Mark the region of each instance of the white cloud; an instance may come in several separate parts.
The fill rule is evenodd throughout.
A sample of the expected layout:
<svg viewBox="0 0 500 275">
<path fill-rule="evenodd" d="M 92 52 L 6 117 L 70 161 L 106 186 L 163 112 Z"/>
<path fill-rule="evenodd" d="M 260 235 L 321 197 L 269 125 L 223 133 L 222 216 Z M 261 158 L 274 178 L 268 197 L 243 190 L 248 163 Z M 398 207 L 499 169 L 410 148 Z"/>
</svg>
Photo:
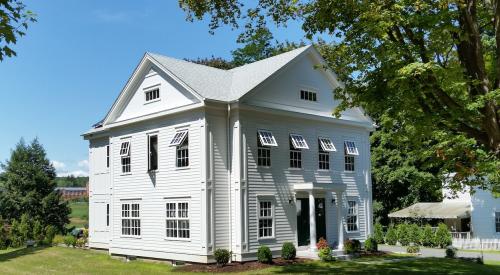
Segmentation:
<svg viewBox="0 0 500 275">
<path fill-rule="evenodd" d="M 66 164 L 65 163 L 54 160 L 50 162 L 52 163 L 52 164 L 57 171 L 59 171 L 65 168 L 66 166 Z"/>
<path fill-rule="evenodd" d="M 86 160 L 82 160 L 78 162 L 78 167 L 84 168 L 88 170 L 89 165 L 88 160 L 84 159 Z"/>
<path fill-rule="evenodd" d="M 89 175 L 88 172 L 89 171 L 78 170 L 74 170 L 76 171 L 64 172 L 58 173 L 56 174 L 60 177 L 74 176 L 75 177 L 87 177 Z"/>
</svg>

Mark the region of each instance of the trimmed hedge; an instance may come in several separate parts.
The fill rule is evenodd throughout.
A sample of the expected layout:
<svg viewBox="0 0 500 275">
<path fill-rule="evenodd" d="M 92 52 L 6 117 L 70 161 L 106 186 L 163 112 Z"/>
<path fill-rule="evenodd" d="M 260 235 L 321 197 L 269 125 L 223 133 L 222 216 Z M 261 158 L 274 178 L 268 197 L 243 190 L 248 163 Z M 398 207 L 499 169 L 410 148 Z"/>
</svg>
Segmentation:
<svg viewBox="0 0 500 275">
<path fill-rule="evenodd" d="M 421 244 L 426 247 L 433 247 L 434 245 L 434 232 L 432 231 L 432 227 L 428 224 L 427 224 L 422 231 L 421 238 Z"/>
<path fill-rule="evenodd" d="M 226 265 L 229 261 L 231 256 L 231 252 L 229 250 L 225 249 L 216 249 L 214 253 L 214 257 L 216 261 L 217 265 L 217 266 L 221 267 Z"/>
<path fill-rule="evenodd" d="M 352 254 L 360 252 L 361 248 L 361 244 L 359 240 L 351 240 L 349 239 L 344 242 L 344 251 L 348 254 Z"/>
<path fill-rule="evenodd" d="M 257 255 L 258 261 L 262 263 L 268 263 L 266 264 L 272 263 L 272 253 L 269 247 L 263 245 L 258 248 Z"/>
<path fill-rule="evenodd" d="M 415 254 L 420 252 L 420 247 L 415 245 L 411 246 L 408 246 L 407 249 L 407 253 L 410 253 Z"/>
<path fill-rule="evenodd" d="M 396 228 L 397 234 L 397 238 L 399 242 L 402 246 L 408 246 L 410 243 L 411 242 L 410 237 L 410 232 L 409 225 L 406 223 L 400 223 L 402 224 L 398 224 Z"/>
<path fill-rule="evenodd" d="M 455 258 L 457 253 L 457 248 L 449 246 L 446 250 L 445 252 L 446 254 L 446 258 Z"/>
<path fill-rule="evenodd" d="M 396 245 L 398 240 L 396 229 L 395 230 L 394 225 L 390 224 L 389 227 L 385 237 L 385 242 L 390 245 Z"/>
<path fill-rule="evenodd" d="M 370 252 L 377 252 L 378 250 L 378 246 L 377 242 L 374 237 L 370 237 L 368 238 L 367 238 L 364 244 L 364 247 L 365 251 Z"/>
<path fill-rule="evenodd" d="M 434 244 L 440 248 L 444 248 L 452 244 L 452 237 L 450 232 L 449 232 L 448 228 L 444 223 L 440 223 L 435 233 Z"/>
<path fill-rule="evenodd" d="M 282 247 L 281 254 L 282 258 L 286 260 L 291 260 L 295 259 L 296 255 L 296 249 L 293 243 L 289 242 L 285 242 Z"/>
<path fill-rule="evenodd" d="M 319 250 L 318 257 L 319 257 L 321 261 L 327 262 L 335 260 L 334 259 L 334 258 L 331 254 L 331 248 L 329 247 L 324 247 Z"/>
</svg>

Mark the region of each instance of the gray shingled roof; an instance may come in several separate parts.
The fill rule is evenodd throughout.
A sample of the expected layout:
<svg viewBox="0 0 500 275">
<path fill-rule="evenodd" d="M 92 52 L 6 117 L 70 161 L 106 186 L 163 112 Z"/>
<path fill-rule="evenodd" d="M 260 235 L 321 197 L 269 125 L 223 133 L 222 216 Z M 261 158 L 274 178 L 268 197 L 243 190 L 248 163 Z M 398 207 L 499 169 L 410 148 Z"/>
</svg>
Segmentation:
<svg viewBox="0 0 500 275">
<path fill-rule="evenodd" d="M 162 65 L 163 69 L 167 70 L 205 99 L 209 99 L 229 102 L 237 100 L 247 93 L 312 46 L 306 46 L 285 53 L 239 67 L 229 70 L 224 70 L 211 67 L 152 53 L 147 54 Z"/>
<path fill-rule="evenodd" d="M 466 202 L 428 202 L 426 203 L 417 203 L 401 210 L 394 212 L 389 214 L 388 217 L 393 218 L 417 218 L 440 219 L 451 219 L 466 218 L 470 217 L 471 207 L 470 203 Z"/>
</svg>

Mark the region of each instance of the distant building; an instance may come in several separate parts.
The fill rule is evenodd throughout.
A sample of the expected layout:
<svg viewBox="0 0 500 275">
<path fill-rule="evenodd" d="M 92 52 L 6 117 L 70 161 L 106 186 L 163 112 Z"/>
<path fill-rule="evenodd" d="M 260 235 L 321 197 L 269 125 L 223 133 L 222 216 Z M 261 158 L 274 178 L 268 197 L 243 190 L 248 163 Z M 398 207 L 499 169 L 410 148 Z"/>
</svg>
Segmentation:
<svg viewBox="0 0 500 275">
<path fill-rule="evenodd" d="M 65 200 L 80 198 L 87 198 L 88 196 L 88 184 L 87 187 L 58 187 L 55 189 L 62 193 L 62 195 Z"/>
</svg>

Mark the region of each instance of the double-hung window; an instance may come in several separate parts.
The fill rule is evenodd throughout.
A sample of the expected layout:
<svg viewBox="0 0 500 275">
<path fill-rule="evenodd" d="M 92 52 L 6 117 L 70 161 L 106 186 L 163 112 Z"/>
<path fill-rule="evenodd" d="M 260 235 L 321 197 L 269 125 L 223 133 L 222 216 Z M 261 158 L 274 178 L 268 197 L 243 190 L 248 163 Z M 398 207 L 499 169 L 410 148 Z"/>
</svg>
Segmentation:
<svg viewBox="0 0 500 275">
<path fill-rule="evenodd" d="M 106 147 L 106 167 L 109 168 L 110 166 L 110 147 L 108 144 Z"/>
<path fill-rule="evenodd" d="M 131 163 L 130 148 L 131 146 L 130 141 L 125 141 L 121 143 L 121 146 L 120 151 L 121 161 L 122 173 L 130 173 L 131 171 Z"/>
<path fill-rule="evenodd" d="M 270 238 L 274 237 L 274 212 L 273 205 L 272 201 L 264 200 L 260 201 L 259 200 L 258 219 L 259 224 L 258 227 L 258 234 L 259 238 Z"/>
<path fill-rule="evenodd" d="M 137 203 L 122 203 L 121 215 L 122 227 L 122 235 L 127 236 L 141 236 L 141 230 L 140 209 L 140 205 Z"/>
<path fill-rule="evenodd" d="M 110 208 L 109 204 L 106 204 L 106 226 L 109 226 L 110 222 Z"/>
<path fill-rule="evenodd" d="M 166 237 L 174 239 L 189 239 L 190 237 L 189 209 L 189 202 L 166 202 Z"/>
<path fill-rule="evenodd" d="M 330 168 L 330 152 L 332 152 L 336 151 L 336 149 L 333 143 L 330 138 L 329 138 L 322 137 L 318 138 L 318 146 L 319 150 L 318 155 L 318 161 L 319 169 L 322 170 L 329 170 Z"/>
<path fill-rule="evenodd" d="M 355 171 L 355 156 L 359 156 L 358 150 L 354 142 L 352 141 L 345 141 L 344 144 L 344 153 L 345 167 L 345 171 Z"/>
<path fill-rule="evenodd" d="M 496 232 L 499 233 L 500 233 L 500 212 L 495 212 L 495 222 Z"/>
<path fill-rule="evenodd" d="M 347 223 L 347 230 L 348 232 L 357 231 L 358 229 L 358 212 L 357 201 L 351 200 L 349 200 L 348 203 Z"/>
<path fill-rule="evenodd" d="M 158 135 L 154 134 L 156 135 L 149 135 L 148 138 L 148 171 L 154 171 L 158 170 Z"/>
<path fill-rule="evenodd" d="M 302 154 L 301 150 L 304 149 L 309 149 L 309 147 L 306 141 L 302 135 L 296 134 L 290 134 L 290 168 L 302 168 Z"/>
<path fill-rule="evenodd" d="M 188 134 L 188 130 L 181 130 L 176 132 L 176 133 L 171 141 L 170 146 L 176 146 L 176 166 L 179 167 L 185 167 L 189 166 L 189 149 Z"/>
</svg>

